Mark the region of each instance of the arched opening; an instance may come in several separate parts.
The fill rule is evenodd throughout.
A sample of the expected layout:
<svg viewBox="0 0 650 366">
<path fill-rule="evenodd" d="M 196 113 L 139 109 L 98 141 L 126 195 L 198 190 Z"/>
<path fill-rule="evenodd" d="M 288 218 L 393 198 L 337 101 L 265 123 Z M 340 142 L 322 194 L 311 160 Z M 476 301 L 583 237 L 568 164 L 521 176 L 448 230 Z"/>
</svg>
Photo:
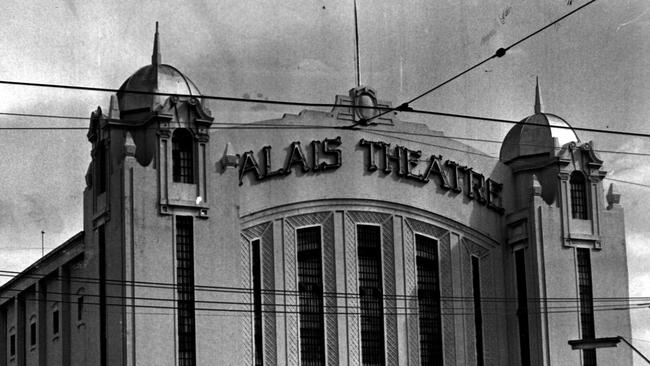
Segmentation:
<svg viewBox="0 0 650 366">
<path fill-rule="evenodd" d="M 181 128 L 175 130 L 172 137 L 172 147 L 173 179 L 174 182 L 187 183 L 194 183 L 194 173 L 193 138 L 190 132 L 186 129 Z"/>
<path fill-rule="evenodd" d="M 571 212 L 574 219 L 588 219 L 588 208 L 586 184 L 586 180 L 584 174 L 578 171 L 574 171 L 570 177 Z"/>
</svg>

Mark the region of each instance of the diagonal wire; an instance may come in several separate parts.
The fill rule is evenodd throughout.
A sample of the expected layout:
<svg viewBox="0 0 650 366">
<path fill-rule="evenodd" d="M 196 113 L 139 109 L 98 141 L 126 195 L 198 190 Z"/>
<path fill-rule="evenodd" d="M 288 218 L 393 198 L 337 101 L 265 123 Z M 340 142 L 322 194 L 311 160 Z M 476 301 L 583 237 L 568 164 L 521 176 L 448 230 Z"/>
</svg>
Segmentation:
<svg viewBox="0 0 650 366">
<path fill-rule="evenodd" d="M 581 10 L 587 6 L 595 2 L 597 0 L 592 0 L 579 7 L 561 17 L 532 33 L 519 40 L 505 48 L 500 48 L 491 56 L 479 62 L 467 69 L 453 76 L 445 81 L 422 93 L 397 107 L 385 110 L 377 115 L 371 117 L 360 121 L 357 124 L 361 123 L 366 124 L 373 120 L 393 111 L 410 111 L 411 109 L 410 104 L 447 84 L 461 76 L 473 70 L 494 58 L 499 58 L 506 55 L 507 51 L 545 30 L 564 19 Z M 353 128 L 356 124 L 349 127 Z"/>
</svg>

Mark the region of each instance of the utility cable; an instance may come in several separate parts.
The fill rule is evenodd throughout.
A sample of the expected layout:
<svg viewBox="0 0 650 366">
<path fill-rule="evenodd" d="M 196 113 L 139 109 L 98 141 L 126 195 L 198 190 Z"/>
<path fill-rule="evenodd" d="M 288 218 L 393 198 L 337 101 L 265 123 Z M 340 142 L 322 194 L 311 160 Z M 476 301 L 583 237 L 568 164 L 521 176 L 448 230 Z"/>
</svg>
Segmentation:
<svg viewBox="0 0 650 366">
<path fill-rule="evenodd" d="M 8 277 L 19 275 L 26 278 L 39 279 L 44 279 L 48 278 L 61 280 L 69 280 L 73 283 L 80 283 L 85 285 L 100 284 L 100 279 L 93 277 L 69 276 L 62 278 L 47 274 L 32 274 L 13 271 L 0 270 L 0 276 Z M 131 286 L 167 290 L 177 290 L 178 286 L 174 283 L 119 280 L 105 279 L 104 283 L 109 286 Z M 255 292 L 249 287 L 234 287 L 203 285 L 194 285 L 195 292 L 212 292 L 249 295 Z M 650 306 L 650 297 L 593 297 L 592 300 L 597 303 L 602 302 L 643 302 L 638 306 Z M 540 298 L 528 297 L 527 301 L 531 304 L 536 303 L 579 303 L 580 298 L 571 297 L 563 298 Z M 298 290 L 261 289 L 261 295 L 297 296 L 302 293 Z M 357 299 L 361 297 L 360 293 L 338 292 L 331 292 L 323 291 L 324 298 L 330 297 L 350 299 Z M 481 297 L 482 302 L 510 303 L 519 301 L 518 297 Z M 382 299 L 411 301 L 417 299 L 417 295 L 382 295 Z M 439 296 L 442 301 L 473 301 L 474 296 Z M 17 289 L 6 288 L 3 290 L 14 291 L 22 291 Z"/>
<path fill-rule="evenodd" d="M 86 301 L 84 296 L 84 311 L 88 310 L 86 306 L 95 306 L 104 305 L 108 308 L 137 309 L 152 309 L 177 310 L 182 307 L 177 304 L 163 305 L 155 305 L 131 302 L 131 304 L 106 301 L 102 303 L 98 301 Z M 282 304 L 278 305 L 262 303 L 262 313 L 281 314 L 300 314 L 305 312 L 300 310 L 300 304 L 298 300 L 293 304 Z M 196 312 L 212 312 L 243 313 L 247 314 L 254 313 L 253 304 L 242 303 L 237 307 L 195 307 Z M 405 312 L 399 311 L 393 307 L 383 306 L 382 316 L 402 316 L 419 315 L 419 307 L 404 308 Z M 441 302 L 440 316 L 465 316 L 474 314 L 473 308 L 445 308 Z M 528 314 L 568 314 L 582 312 L 581 308 L 549 310 L 541 307 L 537 309 L 527 308 Z M 331 306 L 332 310 L 323 310 L 322 314 L 343 315 L 366 315 L 361 308 L 350 310 L 341 306 Z M 57 299 L 22 298 L 21 300 L 36 303 L 42 302 L 54 304 L 61 303 L 74 305 L 79 303 L 73 300 Z M 594 308 L 593 312 L 637 310 L 647 308 L 645 307 L 621 306 L 602 308 Z M 508 311 L 501 311 L 483 308 L 481 313 L 485 315 L 498 316 L 516 316 L 516 310 Z M 0 299 L 10 300 L 15 297 L 0 296 Z M 286 309 L 269 309 L 275 307 L 283 307 Z M 169 302 L 177 302 L 178 299 L 170 299 Z M 130 297 L 123 299 L 133 301 Z"/>
<path fill-rule="evenodd" d="M 280 128 L 289 129 L 341 129 L 341 126 L 318 125 L 309 124 L 291 125 L 276 123 L 259 123 L 261 122 L 245 123 L 213 122 L 210 128 L 215 130 L 226 129 L 276 129 Z M 528 122 L 493 118 L 461 114 L 457 114 L 420 110 L 414 110 L 413 113 L 420 113 L 451 117 L 502 123 L 541 126 L 537 124 Z M 371 131 L 399 134 L 408 134 L 420 136 L 444 139 L 446 138 L 451 139 L 504 144 L 504 141 L 435 134 L 409 133 L 404 131 L 386 130 L 373 130 Z M 650 137 L 650 134 L 634 132 L 563 126 L 550 126 L 553 128 L 579 130 L 598 133 L 604 133 L 624 135 L 640 137 Z M 78 120 L 89 120 L 89 117 L 40 114 L 18 113 L 0 112 L 0 115 L 41 118 L 52 118 Z M 0 130 L 88 130 L 88 127 L 57 127 L 40 126 L 36 127 L 0 127 Z M 137 121 L 126 119 L 106 119 L 110 122 L 114 122 L 122 124 L 128 128 L 128 123 L 142 123 L 141 119 Z M 621 153 L 631 155 L 650 156 L 648 153 L 621 152 L 609 150 L 594 150 L 598 152 L 609 153 Z M 546 146 L 535 144 L 524 144 L 528 146 Z M 367 132 L 372 130 L 363 130 Z"/>
<path fill-rule="evenodd" d="M 430 146 L 482 156 L 494 159 L 499 158 L 482 152 L 473 151 L 466 149 L 460 149 L 449 146 L 444 146 L 397 136 L 394 135 L 411 135 L 411 136 L 461 140 L 481 142 L 506 144 L 500 141 L 485 139 L 478 139 L 466 137 L 430 133 L 430 134 L 390 130 L 380 129 L 382 130 L 362 130 L 366 133 L 387 137 L 396 137 L 403 140 Z M 337 126 L 315 125 L 289 125 L 265 123 L 252 123 L 248 124 L 226 123 L 215 122 L 210 128 L 215 130 L 232 129 L 276 129 L 280 128 L 289 129 L 337 129 Z M 436 112 L 424 111 L 416 111 L 419 113 L 426 113 L 499 122 L 516 123 L 532 125 L 536 124 L 483 117 Z M 27 117 L 71 119 L 87 120 L 89 118 L 72 116 L 37 114 L 16 113 L 0 112 L 0 115 L 5 115 Z M 87 127 L 0 127 L 0 130 L 77 130 L 84 131 L 88 129 Z M 619 154 L 633 156 L 650 156 L 650 153 L 594 149 L 594 151 L 600 153 Z M 583 130 L 594 132 L 609 133 L 637 136 L 650 137 L 650 134 L 645 134 L 632 132 L 607 130 L 601 130 L 585 128 Z M 607 177 L 605 178 L 614 181 L 643 187 L 650 188 L 650 185 Z M 522 144 L 528 146 L 545 146 L 538 144 Z M 571 128 L 562 126 L 553 126 L 560 128 Z M 123 122 L 125 120 L 113 120 Z M 426 161 L 424 158 L 420 161 Z"/>
<path fill-rule="evenodd" d="M 408 105 L 423 97 L 445 85 L 480 66 L 494 58 L 500 58 L 506 55 L 507 51 L 543 31 L 556 24 L 562 20 L 581 10 L 587 6 L 595 2 L 597 0 L 591 0 L 570 12 L 543 27 L 519 40 L 505 48 L 500 48 L 491 56 L 479 62 L 467 69 L 453 76 L 445 81 L 422 93 L 397 107 L 386 110 L 376 115 L 361 121 L 358 123 L 367 124 L 371 121 L 393 111 L 409 111 L 413 109 Z"/>
</svg>

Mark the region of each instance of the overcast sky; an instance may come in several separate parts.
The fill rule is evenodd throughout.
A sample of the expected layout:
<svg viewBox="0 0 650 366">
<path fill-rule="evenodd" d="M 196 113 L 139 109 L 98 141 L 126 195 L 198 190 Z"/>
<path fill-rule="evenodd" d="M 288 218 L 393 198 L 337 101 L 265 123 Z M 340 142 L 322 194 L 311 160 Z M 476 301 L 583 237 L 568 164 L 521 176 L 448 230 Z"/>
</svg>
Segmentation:
<svg viewBox="0 0 650 366">
<path fill-rule="evenodd" d="M 0 14 L 0 79 L 117 88 L 136 70 L 150 62 L 155 20 L 160 22 L 162 60 L 187 74 L 204 94 L 329 103 L 355 85 L 353 0 L 187 1 L 156 1 L 60 0 L 24 1 L 4 0 Z M 539 75 L 545 111 L 561 116 L 573 126 L 650 133 L 650 3 L 646 0 L 599 1 L 509 51 L 504 58 L 494 59 L 413 104 L 413 108 L 517 120 L 533 113 L 535 77 Z M 432 87 L 585 3 L 577 0 L 498 0 L 432 1 L 358 0 L 361 83 L 375 88 L 380 99 L 399 104 Z M 41 230 L 45 231 L 45 246 L 50 250 L 82 229 L 82 195 L 90 148 L 85 131 L 0 130 L 0 262 L 2 269 L 20 270 L 40 257 Z M 98 106 L 107 107 L 109 98 L 106 93 L 0 85 L 0 112 L 87 116 Z M 626 213 L 630 296 L 650 296 L 650 256 L 648 214 L 650 188 L 616 182 Z M 452 136 L 502 140 L 511 125 L 403 114 L 400 119 L 423 122 Z M 299 108 L 211 102 L 210 106 L 219 122 L 249 122 L 299 112 Z M 609 177 L 650 185 L 650 163 L 647 156 L 601 153 Z M 650 153 L 650 139 L 604 134 L 577 132 L 582 141 L 593 140 L 596 149 Z M 0 116 L 1 126 L 87 126 L 89 121 L 28 118 Z M 635 344 L 650 355 L 650 326 L 640 320 L 650 318 L 650 310 L 632 310 Z M 497 157 L 500 145 L 488 143 L 475 146 Z"/>
</svg>

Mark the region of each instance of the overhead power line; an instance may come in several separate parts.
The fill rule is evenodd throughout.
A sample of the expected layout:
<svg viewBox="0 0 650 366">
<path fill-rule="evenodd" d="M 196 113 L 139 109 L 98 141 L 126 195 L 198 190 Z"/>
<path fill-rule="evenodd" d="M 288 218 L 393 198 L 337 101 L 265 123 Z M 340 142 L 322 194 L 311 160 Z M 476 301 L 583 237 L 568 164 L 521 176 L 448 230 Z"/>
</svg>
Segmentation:
<svg viewBox="0 0 650 366">
<path fill-rule="evenodd" d="M 520 121 L 488 117 L 472 115 L 422 110 L 411 110 L 410 113 L 423 114 L 489 122 L 500 123 L 540 126 L 539 124 L 527 122 L 525 119 Z M 286 125 L 262 123 L 225 123 L 213 122 L 212 129 L 221 128 L 218 126 L 230 126 L 234 128 L 275 128 L 279 127 L 290 128 L 318 128 L 349 129 L 350 126 L 329 126 L 307 125 Z M 650 137 L 650 133 L 633 132 L 627 131 L 609 129 L 605 130 L 601 129 L 583 127 L 563 126 L 551 126 L 552 128 L 608 134 L 614 134 L 638 137 Z M 0 115 L 23 117 L 48 118 L 78 120 L 89 120 L 89 117 L 57 115 L 27 113 L 9 112 L 0 112 Z M 88 127 L 57 127 L 41 126 L 35 127 L 21 126 L 19 127 L 0 127 L 0 130 L 67 130 L 86 130 Z M 127 123 L 125 122 L 142 123 L 142 120 L 123 119 L 112 119 L 108 121 Z M 351 107 L 346 105 L 330 104 L 319 104 L 319 106 L 342 107 Z M 374 107 L 367 107 L 382 110 L 386 108 Z M 241 99 L 242 102 L 251 101 L 248 99 Z M 432 137 L 440 137 L 437 134 Z M 261 104 L 266 101 L 260 101 Z"/>
<path fill-rule="evenodd" d="M 252 303 L 241 303 L 234 306 L 225 304 L 221 307 L 195 307 L 198 316 L 217 313 L 228 314 L 223 316 L 233 316 L 238 313 L 244 316 L 249 316 L 255 312 Z M 155 305 L 143 303 L 122 303 L 104 302 L 105 307 L 127 309 L 140 314 L 153 314 L 146 311 L 136 311 L 136 309 L 173 310 L 179 310 L 178 304 L 162 305 Z M 269 304 L 263 303 L 261 313 L 274 314 L 300 314 L 305 312 L 301 311 L 298 303 Z M 420 314 L 417 305 L 399 310 L 393 307 L 383 307 L 383 316 L 416 316 Z M 361 315 L 361 307 L 350 310 L 344 306 L 331 306 L 327 309 L 323 309 L 322 315 Z M 445 317 L 474 315 L 473 308 L 448 308 L 442 307 L 440 315 Z M 577 313 L 582 310 L 578 308 L 568 309 L 547 309 L 543 308 L 535 309 L 528 308 L 528 314 L 558 314 Z M 76 305 L 76 301 L 71 300 L 26 298 L 24 301 L 35 303 L 44 302 L 53 304 L 60 303 Z M 646 309 L 643 307 L 623 306 L 602 308 L 593 308 L 594 312 L 613 311 L 624 311 Z M 516 316 L 516 311 L 500 311 L 496 309 L 484 309 L 481 314 L 489 316 Z M 100 309 L 95 310 L 91 307 L 102 305 L 97 301 L 84 301 L 84 312 L 95 313 Z M 0 296 L 0 299 L 8 300 L 13 297 Z M 161 315 L 170 315 L 174 313 L 154 313 Z M 133 298 L 125 297 L 124 300 L 133 301 Z M 169 302 L 174 302 L 170 298 Z"/>
<path fill-rule="evenodd" d="M 587 6 L 595 2 L 597 0 L 591 0 L 570 12 L 543 27 L 513 43 L 505 48 L 500 48 L 491 56 L 475 64 L 469 68 L 455 75 L 443 82 L 424 92 L 395 108 L 390 109 L 362 121 L 360 123 L 367 123 L 373 120 L 393 111 L 408 111 L 412 109 L 409 105 L 415 101 L 423 97 L 447 84 L 465 74 L 493 59 L 502 57 L 506 55 L 507 51 L 543 31 L 581 10 Z"/>
<path fill-rule="evenodd" d="M 107 300 L 107 305 L 122 307 L 140 307 L 162 309 L 176 309 L 176 305 L 165 305 L 174 302 L 178 299 L 171 297 L 133 296 L 117 295 L 104 295 L 103 298 Z M 572 313 L 580 310 L 580 299 L 572 299 L 562 301 L 570 305 L 557 304 L 552 301 L 529 299 L 531 313 Z M 254 303 L 253 299 L 236 301 L 218 300 L 205 300 L 197 299 L 194 303 L 209 306 L 197 309 L 209 311 L 224 311 L 249 312 Z M 466 312 L 472 313 L 474 307 L 467 304 L 474 301 L 474 297 L 454 298 L 443 297 L 440 298 L 442 315 L 462 315 Z M 625 298 L 611 299 L 601 300 L 594 298 L 594 311 L 601 311 L 646 309 L 650 304 L 646 302 L 630 304 Z M 45 298 L 27 298 L 25 300 L 39 302 L 44 301 L 54 303 L 62 302 L 77 303 L 73 300 L 66 300 L 66 297 L 81 297 L 99 300 L 101 296 L 95 293 L 85 292 L 81 293 L 73 292 L 52 291 L 48 289 L 44 292 Z M 409 296 L 413 298 L 385 309 L 385 313 L 393 313 L 397 315 L 417 315 L 418 308 L 411 303 L 418 300 L 416 296 Z M 326 302 L 324 306 L 326 313 L 337 314 L 353 314 L 360 309 L 360 304 L 334 304 Z M 265 312 L 292 313 L 298 313 L 297 304 L 289 301 L 285 298 L 284 302 L 264 301 L 264 307 L 284 308 L 284 310 L 273 310 Z M 481 299 L 482 304 L 489 307 L 508 302 L 514 305 L 518 300 L 514 298 L 505 300 L 486 297 Z M 505 315 L 514 315 L 514 312 L 491 311 L 486 313 Z M 362 297 L 358 294 L 346 294 L 345 299 L 352 299 L 356 300 Z M 235 309 L 214 307 L 214 305 L 244 307 Z M 122 300 L 132 302 L 132 304 L 120 304 L 111 300 Z M 16 296 L 9 294 L 4 294 L 0 299 L 11 299 Z M 8 292 L 24 292 L 20 289 L 7 289 Z M 301 294 L 297 292 L 284 296 L 297 297 Z M 83 303 L 98 305 L 100 302 L 88 301 Z M 266 290 L 261 293 L 264 295 L 275 292 Z M 328 294 L 324 292 L 323 297 L 328 299 Z M 383 296 L 384 300 L 392 298 Z M 611 300 L 617 301 L 612 304 Z"/>
<path fill-rule="evenodd" d="M 482 156 L 493 159 L 499 158 L 485 153 L 434 144 L 426 141 L 422 141 L 406 138 L 398 135 L 444 139 L 451 139 L 469 141 L 493 143 L 504 145 L 507 143 L 497 140 L 481 139 L 458 136 L 443 135 L 439 134 L 401 131 L 381 129 L 366 129 L 362 132 L 380 136 L 403 139 L 402 140 L 445 149 L 459 151 L 464 153 Z M 339 129 L 341 127 L 325 125 L 291 125 L 268 123 L 226 123 L 214 122 L 210 129 L 220 130 L 239 129 Z M 52 118 L 82 120 L 87 120 L 87 117 L 56 115 L 24 113 L 18 113 L 0 112 L 0 115 L 40 118 Z M 73 127 L 69 126 L 65 127 L 0 127 L 0 130 L 71 130 L 86 131 L 88 127 Z M 472 119 L 481 119 L 489 121 L 494 121 L 535 125 L 530 123 L 462 115 L 457 115 L 439 112 L 421 111 L 416 111 L 419 113 L 436 114 L 458 117 L 464 116 Z M 594 149 L 598 153 L 620 154 L 634 156 L 650 156 L 650 153 Z M 650 188 L 650 186 L 640 183 L 606 177 L 610 180 Z M 142 122 L 138 121 L 120 119 L 114 119 L 115 122 Z M 640 135 L 636 133 L 610 131 L 606 132 L 613 133 L 629 134 Z M 547 146 L 539 144 L 523 144 L 529 146 Z M 427 161 L 425 158 L 420 160 Z"/>
<path fill-rule="evenodd" d="M 38 280 L 48 278 L 52 280 L 68 280 L 72 283 L 87 285 L 95 285 L 101 283 L 98 277 L 73 276 L 61 277 L 52 277 L 48 274 L 21 273 L 16 271 L 0 270 L 0 276 L 9 277 L 20 275 L 26 278 Z M 177 283 L 163 282 L 117 280 L 105 279 L 104 283 L 108 286 L 133 286 L 139 288 L 165 290 L 177 290 Z M 214 292 L 223 294 L 250 295 L 254 292 L 252 287 L 238 287 L 207 285 L 194 285 L 196 293 L 209 292 Z M 597 304 L 601 303 L 622 303 L 637 302 L 636 306 L 650 306 L 650 296 L 640 297 L 631 297 L 592 297 L 593 301 Z M 580 297 L 550 297 L 542 298 L 530 297 L 526 300 L 530 303 L 558 304 L 580 302 Z M 300 295 L 300 290 L 272 289 L 262 289 L 261 293 L 265 295 L 296 296 Z M 324 291 L 322 296 L 347 299 L 351 298 L 356 299 L 360 298 L 360 293 L 342 292 L 331 292 Z M 520 300 L 515 297 L 485 297 L 481 300 L 486 303 L 515 303 Z M 382 294 L 383 299 L 410 301 L 417 299 L 417 295 L 390 295 Z M 455 302 L 473 301 L 474 296 L 441 296 L 440 300 Z M 162 300 L 173 300 L 163 298 L 139 297 L 139 299 Z M 4 291 L 23 291 L 19 289 L 5 288 Z M 119 298 L 120 296 L 112 296 Z M 55 291 L 53 293 L 60 293 Z"/>
</svg>

